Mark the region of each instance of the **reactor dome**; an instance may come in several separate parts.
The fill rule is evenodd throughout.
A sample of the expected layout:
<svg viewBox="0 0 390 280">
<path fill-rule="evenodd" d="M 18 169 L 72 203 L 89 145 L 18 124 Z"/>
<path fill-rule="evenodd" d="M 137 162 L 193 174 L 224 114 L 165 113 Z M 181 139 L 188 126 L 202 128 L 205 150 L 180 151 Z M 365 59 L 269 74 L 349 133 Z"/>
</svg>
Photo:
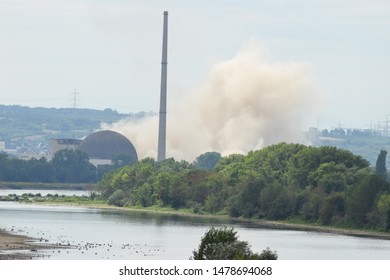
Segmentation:
<svg viewBox="0 0 390 280">
<path fill-rule="evenodd" d="M 132 160 L 134 162 L 138 160 L 138 157 L 135 149 L 133 145 L 126 137 L 119 133 L 113 131 L 107 130 L 103 130 L 94 133 L 86 137 L 80 144 L 78 148 L 80 150 L 87 153 L 91 161 L 91 162 L 95 160 L 98 165 L 98 162 L 103 163 L 103 162 L 107 163 L 112 160 L 115 156 L 122 155 L 129 156 Z"/>
</svg>

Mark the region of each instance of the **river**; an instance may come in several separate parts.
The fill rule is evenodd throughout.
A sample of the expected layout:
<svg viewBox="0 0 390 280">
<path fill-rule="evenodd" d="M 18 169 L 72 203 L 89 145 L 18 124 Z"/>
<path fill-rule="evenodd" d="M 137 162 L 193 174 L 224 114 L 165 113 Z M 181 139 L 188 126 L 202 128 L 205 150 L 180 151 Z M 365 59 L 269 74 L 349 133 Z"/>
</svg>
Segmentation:
<svg viewBox="0 0 390 280">
<path fill-rule="evenodd" d="M 291 260 L 308 259 L 333 260 L 344 259 L 377 259 L 390 260 L 390 241 L 384 240 L 346 236 L 333 234 L 301 231 L 264 229 L 250 223 L 243 223 L 211 218 L 190 217 L 168 214 L 163 214 L 67 206 L 52 206 L 11 202 L 0 202 L 0 228 L 41 239 L 43 243 L 72 245 L 72 248 L 60 249 L 54 249 L 43 251 L 44 258 L 65 260 L 98 259 L 188 259 L 199 244 L 201 238 L 210 226 L 232 226 L 237 230 L 240 240 L 248 241 L 253 251 L 260 252 L 267 247 L 277 251 L 280 259 Z"/>
</svg>

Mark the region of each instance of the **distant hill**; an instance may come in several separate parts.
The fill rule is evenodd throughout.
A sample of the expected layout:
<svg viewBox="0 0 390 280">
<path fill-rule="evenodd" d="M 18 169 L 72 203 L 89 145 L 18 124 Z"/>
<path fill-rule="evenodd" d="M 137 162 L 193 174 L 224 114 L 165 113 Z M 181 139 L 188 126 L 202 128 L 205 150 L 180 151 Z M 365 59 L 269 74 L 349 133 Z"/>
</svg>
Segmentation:
<svg viewBox="0 0 390 280">
<path fill-rule="evenodd" d="M 102 122 L 111 123 L 127 118 L 140 119 L 155 113 L 143 112 L 131 114 L 123 114 L 111 109 L 100 110 L 75 108 L 46 108 L 40 107 L 34 108 L 16 105 L 0 105 L 0 141 L 4 141 L 7 149 L 20 150 L 21 153 L 33 153 L 46 150 L 50 138 L 83 138 L 99 128 Z"/>
<path fill-rule="evenodd" d="M 111 109 L 100 110 L 75 108 L 44 108 L 40 107 L 34 108 L 16 105 L 0 105 L 0 141 L 5 142 L 6 150 L 11 150 L 18 155 L 45 154 L 48 150 L 48 146 L 50 138 L 75 138 L 80 139 L 99 129 L 102 122 L 111 123 L 127 118 L 137 120 L 152 115 L 157 114 L 152 112 L 143 112 L 123 114 Z M 372 130 L 339 129 L 323 130 L 311 129 L 308 133 L 311 143 L 315 146 L 333 146 L 348 150 L 367 159 L 373 167 L 374 166 L 378 155 L 382 149 L 386 150 L 390 152 L 390 138 L 383 133 Z"/>
<path fill-rule="evenodd" d="M 316 129 L 311 130 L 309 134 L 312 144 L 317 147 L 322 146 L 332 146 L 350 151 L 357 155 L 361 156 L 369 161 L 371 166 L 375 166 L 377 158 L 381 150 L 386 150 L 390 152 L 390 137 L 385 135 L 384 134 L 374 130 L 358 130 L 337 128 L 339 129 L 317 131 Z"/>
</svg>

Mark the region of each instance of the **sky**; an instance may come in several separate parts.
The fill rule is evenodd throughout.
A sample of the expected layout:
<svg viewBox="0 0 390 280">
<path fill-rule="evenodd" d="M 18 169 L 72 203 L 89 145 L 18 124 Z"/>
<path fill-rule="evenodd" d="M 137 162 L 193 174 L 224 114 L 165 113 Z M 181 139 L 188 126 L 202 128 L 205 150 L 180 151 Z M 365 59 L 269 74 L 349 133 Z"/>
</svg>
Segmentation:
<svg viewBox="0 0 390 280">
<path fill-rule="evenodd" d="M 180 99 L 202 86 L 213 66 L 233 58 L 245 45 L 254 40 L 261 45 L 268 60 L 276 64 L 298 63 L 307 65 L 311 83 L 315 89 L 316 100 L 301 121 L 306 127 L 332 128 L 336 127 L 367 128 L 383 125 L 390 110 L 390 0 L 247 0 L 243 1 L 221 0 L 210 1 L 92 0 L 0 0 L 0 104 L 14 104 L 35 107 L 72 107 L 100 109 L 111 108 L 123 113 L 146 111 L 158 111 L 160 83 L 163 11 L 169 11 L 168 52 L 168 113 L 173 100 Z"/>
</svg>

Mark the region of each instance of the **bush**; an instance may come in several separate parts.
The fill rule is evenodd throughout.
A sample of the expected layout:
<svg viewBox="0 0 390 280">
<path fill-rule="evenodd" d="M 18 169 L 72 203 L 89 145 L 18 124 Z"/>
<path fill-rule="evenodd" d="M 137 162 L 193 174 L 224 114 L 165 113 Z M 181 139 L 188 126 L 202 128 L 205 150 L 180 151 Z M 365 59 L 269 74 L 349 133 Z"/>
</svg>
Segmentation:
<svg viewBox="0 0 390 280">
<path fill-rule="evenodd" d="M 272 252 L 269 248 L 263 250 L 261 254 L 255 253 L 252 252 L 247 241 L 238 241 L 237 232 L 232 228 L 226 228 L 226 227 L 218 229 L 211 227 L 202 238 L 199 246 L 197 250 L 193 251 L 193 255 L 190 259 L 199 260 L 276 260 L 278 256 L 276 252 Z"/>
<path fill-rule="evenodd" d="M 124 202 L 125 194 L 123 190 L 117 189 L 108 199 L 108 204 L 111 205 L 122 207 L 124 206 Z"/>
</svg>

